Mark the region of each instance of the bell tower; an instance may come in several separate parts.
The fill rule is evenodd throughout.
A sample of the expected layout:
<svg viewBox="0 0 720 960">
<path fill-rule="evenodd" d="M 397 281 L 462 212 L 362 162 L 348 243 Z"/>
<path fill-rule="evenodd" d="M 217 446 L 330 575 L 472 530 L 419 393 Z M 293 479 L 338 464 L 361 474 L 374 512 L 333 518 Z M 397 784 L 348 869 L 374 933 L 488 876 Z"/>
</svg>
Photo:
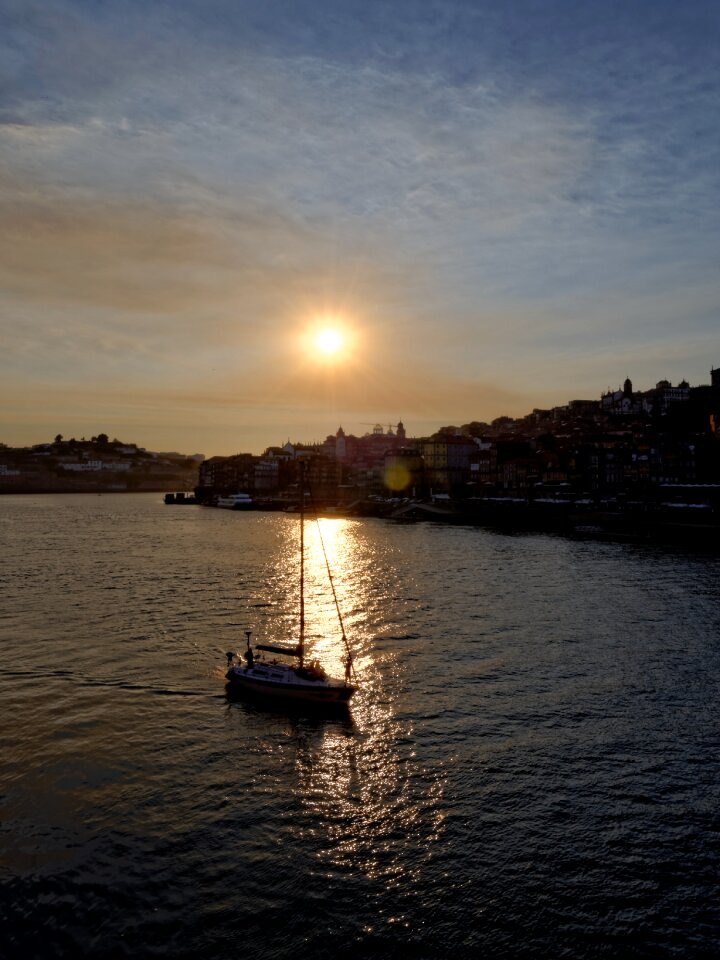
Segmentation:
<svg viewBox="0 0 720 960">
<path fill-rule="evenodd" d="M 335 456 L 337 460 L 344 461 L 347 454 L 346 436 L 341 425 L 336 433 L 335 452 Z"/>
</svg>

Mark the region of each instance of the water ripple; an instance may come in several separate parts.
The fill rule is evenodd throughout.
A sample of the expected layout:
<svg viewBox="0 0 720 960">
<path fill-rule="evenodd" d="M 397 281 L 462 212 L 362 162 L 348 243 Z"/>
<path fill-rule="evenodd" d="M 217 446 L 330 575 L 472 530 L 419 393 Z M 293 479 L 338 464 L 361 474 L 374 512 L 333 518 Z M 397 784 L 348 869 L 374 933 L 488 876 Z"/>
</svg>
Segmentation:
<svg viewBox="0 0 720 960">
<path fill-rule="evenodd" d="M 720 643 L 719 559 L 621 544 L 576 543 L 545 536 L 505 536 L 471 529 L 327 519 L 322 527 L 362 684 L 348 715 L 318 716 L 301 707 L 292 713 L 225 697 L 225 651 L 242 647 L 246 628 L 260 638 L 294 639 L 297 628 L 297 517 L 165 507 L 157 496 L 0 497 L 5 547 L 1 563 L 4 724 L 0 727 L 0 916 L 8 956 L 235 957 L 240 948 L 258 959 L 407 956 L 431 960 L 448 957 L 697 958 L 714 955 L 720 932 L 715 882 L 720 864 L 720 724 L 717 714 Z M 308 536 L 309 634 L 316 655 L 336 669 L 341 651 L 322 581 L 317 542 Z"/>
</svg>

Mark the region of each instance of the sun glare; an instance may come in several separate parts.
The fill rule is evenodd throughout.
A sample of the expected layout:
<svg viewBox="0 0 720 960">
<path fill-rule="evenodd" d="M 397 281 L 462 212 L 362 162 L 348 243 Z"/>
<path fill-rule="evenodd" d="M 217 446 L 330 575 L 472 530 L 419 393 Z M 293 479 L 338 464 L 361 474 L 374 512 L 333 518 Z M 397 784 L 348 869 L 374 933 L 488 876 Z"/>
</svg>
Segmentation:
<svg viewBox="0 0 720 960">
<path fill-rule="evenodd" d="M 307 361 L 312 364 L 328 370 L 345 366 L 356 361 L 359 342 L 356 327 L 344 317 L 332 313 L 324 315 L 314 315 L 299 333 L 303 352 Z"/>
<path fill-rule="evenodd" d="M 318 331 L 315 336 L 315 344 L 320 352 L 328 356 L 336 355 L 341 349 L 343 345 L 343 337 L 339 330 L 332 328 L 325 328 Z"/>
</svg>

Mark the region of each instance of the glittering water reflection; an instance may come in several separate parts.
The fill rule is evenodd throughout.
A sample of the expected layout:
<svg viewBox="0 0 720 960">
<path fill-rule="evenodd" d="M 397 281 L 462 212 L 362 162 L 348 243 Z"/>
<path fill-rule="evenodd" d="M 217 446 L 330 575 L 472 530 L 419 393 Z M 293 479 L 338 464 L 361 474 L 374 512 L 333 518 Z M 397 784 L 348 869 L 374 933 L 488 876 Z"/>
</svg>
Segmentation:
<svg viewBox="0 0 720 960">
<path fill-rule="evenodd" d="M 337 662 L 345 654 L 335 597 L 353 653 L 356 675 L 361 679 L 368 650 L 366 624 L 369 605 L 366 546 L 360 534 L 360 525 L 356 520 L 320 518 L 317 522 L 306 524 L 306 634 L 312 645 L 314 655 L 327 665 L 333 660 Z"/>
<path fill-rule="evenodd" d="M 310 658 L 319 660 L 328 671 L 337 675 L 346 652 L 328 572 L 328 566 L 354 659 L 354 667 L 359 681 L 367 668 L 371 649 L 371 634 L 368 628 L 368 611 L 371 604 L 369 571 L 375 560 L 362 533 L 362 524 L 353 520 L 320 518 L 317 522 L 305 520 L 305 608 L 307 653 Z M 240 605 L 249 626 L 255 630 L 257 639 L 296 643 L 298 637 L 300 596 L 299 519 L 292 515 L 280 519 L 276 532 L 275 553 L 267 558 L 258 579 L 249 580 Z"/>
<path fill-rule="evenodd" d="M 299 799 L 310 815 L 313 834 L 324 833 L 318 855 L 329 867 L 357 869 L 373 880 L 381 880 L 386 888 L 399 884 L 410 885 L 419 878 L 425 858 L 430 855 L 430 847 L 441 840 L 445 816 L 442 781 L 435 772 L 423 770 L 414 752 L 408 755 L 398 747 L 412 737 L 409 724 L 394 717 L 389 707 L 378 703 L 372 689 L 366 690 L 353 710 L 354 727 L 350 730 L 328 726 L 298 744 L 296 789 Z"/>
<path fill-rule="evenodd" d="M 306 815 L 293 823 L 298 834 L 317 845 L 318 870 L 358 871 L 385 889 L 395 886 L 410 890 L 419 879 L 426 859 L 442 837 L 445 818 L 444 777 L 436 765 L 424 767 L 408 744 L 413 740 L 412 720 L 395 714 L 398 687 L 406 681 L 401 655 L 378 642 L 378 630 L 388 628 L 388 596 L 377 591 L 378 567 L 384 567 L 390 580 L 393 574 L 391 550 L 380 550 L 362 522 L 340 518 L 321 518 L 317 523 L 305 521 L 306 635 L 309 655 L 336 672 L 344 651 L 336 608 L 328 578 L 329 565 L 360 685 L 346 720 L 299 721 L 290 728 L 295 751 L 293 795 Z M 296 517 L 287 517 L 282 525 L 283 536 L 274 558 L 269 559 L 262 577 L 268 607 L 255 608 L 263 635 L 296 637 L 299 602 L 299 531 Z"/>
<path fill-rule="evenodd" d="M 314 834 L 325 832 L 319 855 L 328 867 L 357 869 L 386 888 L 399 884 L 412 886 L 432 845 L 440 841 L 444 819 L 442 778 L 434 771 L 423 770 L 415 754 L 402 748 L 413 738 L 412 722 L 396 717 L 385 678 L 392 676 L 373 642 L 375 628 L 385 612 L 374 589 L 378 558 L 363 531 L 362 522 L 324 517 L 316 524 L 309 524 L 306 533 L 306 569 L 309 603 L 307 608 L 308 634 L 320 659 L 327 660 L 342 654 L 336 611 L 327 583 L 326 557 L 332 573 L 339 603 L 354 654 L 360 688 L 352 703 L 352 727 L 325 726 L 298 743 L 296 793 L 310 816 Z"/>
</svg>

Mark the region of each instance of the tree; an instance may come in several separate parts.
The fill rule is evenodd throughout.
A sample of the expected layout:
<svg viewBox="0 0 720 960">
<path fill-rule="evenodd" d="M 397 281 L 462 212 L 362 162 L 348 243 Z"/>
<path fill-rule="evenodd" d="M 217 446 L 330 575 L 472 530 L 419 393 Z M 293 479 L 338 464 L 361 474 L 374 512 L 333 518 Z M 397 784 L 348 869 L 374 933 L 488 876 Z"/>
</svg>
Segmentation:
<svg viewBox="0 0 720 960">
<path fill-rule="evenodd" d="M 473 437 L 481 437 L 490 430 L 490 426 L 488 423 L 480 421 L 473 421 L 462 426 L 461 429 L 463 433 Z"/>
<path fill-rule="evenodd" d="M 54 439 L 54 444 L 58 445 L 62 443 L 63 439 L 63 435 L 59 434 L 57 434 Z"/>
</svg>

